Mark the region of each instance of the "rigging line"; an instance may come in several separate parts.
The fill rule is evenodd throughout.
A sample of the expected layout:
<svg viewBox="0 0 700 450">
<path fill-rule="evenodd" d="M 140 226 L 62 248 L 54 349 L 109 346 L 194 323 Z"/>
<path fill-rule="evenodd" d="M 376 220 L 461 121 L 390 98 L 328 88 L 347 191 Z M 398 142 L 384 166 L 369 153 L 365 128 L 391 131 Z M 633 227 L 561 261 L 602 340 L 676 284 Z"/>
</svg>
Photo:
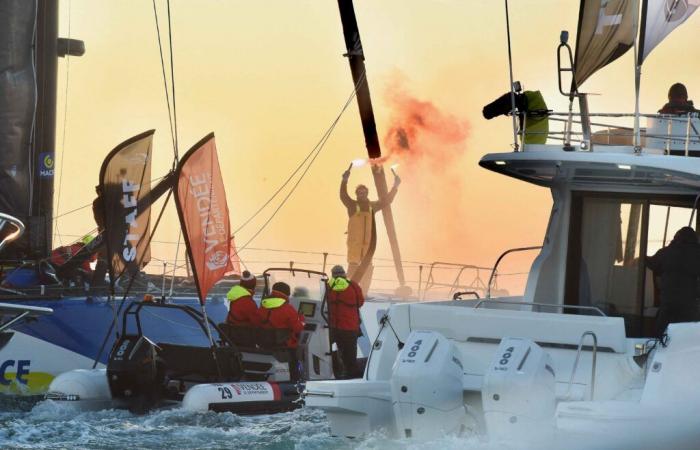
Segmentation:
<svg viewBox="0 0 700 450">
<path fill-rule="evenodd" d="M 174 286 L 175 277 L 175 273 L 177 269 L 177 265 L 179 253 L 179 249 L 182 236 L 182 230 L 179 231 L 178 237 L 177 244 L 175 252 L 175 261 L 173 269 L 171 281 L 169 291 L 169 298 L 172 298 Z"/>
<path fill-rule="evenodd" d="M 260 207 L 242 224 L 232 233 L 234 236 L 242 229 L 250 223 L 264 208 L 268 206 L 289 183 L 314 153 L 322 143 L 328 132 L 328 130 L 296 168 L 284 182 L 261 207 Z M 354 97 L 360 84 L 364 81 L 365 73 L 363 72 L 351 95 L 350 100 Z M 329 129 L 335 126 L 335 124 L 347 107 L 347 101 L 346 104 L 339 115 Z"/>
<path fill-rule="evenodd" d="M 169 191 L 152 230 L 148 237 L 147 247 L 149 245 L 158 227 L 169 200 L 173 191 L 170 189 Z M 103 352 L 109 337 L 113 329 L 115 329 L 115 322 L 112 322 L 105 336 L 98 352 L 95 357 L 92 369 L 96 368 L 97 364 L 102 353 Z M 129 282 L 121 300 L 116 313 L 117 317 L 119 316 L 129 292 L 133 285 L 133 283 L 136 278 L 136 273 L 130 277 Z M 146 255 L 144 252 L 138 262 L 138 267 L 140 267 Z M 116 278 L 120 278 L 126 271 L 126 266 Z M 110 285 L 114 285 L 115 280 L 110 280 Z M 114 297 L 113 293 L 109 294 Z M 114 290 L 112 287 L 112 293 Z"/>
<path fill-rule="evenodd" d="M 245 249 L 269 224 L 286 203 L 304 178 L 319 155 L 325 146 L 340 119 L 351 103 L 356 94 L 359 84 L 363 82 L 364 78 L 364 73 L 363 77 L 359 80 L 345 104 L 338 115 L 317 145 L 318 149 L 298 179 L 289 192 L 267 220 L 249 240 L 242 247 L 238 249 L 239 252 Z"/>
<path fill-rule="evenodd" d="M 173 126 L 173 121 L 167 79 L 166 71 L 161 38 L 158 16 L 156 5 L 156 0 L 153 0 L 153 5 L 155 21 L 160 58 L 166 101 L 168 112 L 170 131 L 175 159 L 177 159 L 177 148 Z"/>
<path fill-rule="evenodd" d="M 67 122 L 69 83 L 70 52 L 71 34 L 71 6 L 72 0 L 69 0 L 67 8 L 68 9 L 67 28 L 68 39 L 67 41 L 68 49 L 65 56 L 66 67 L 63 117 L 62 132 L 60 155 L 60 165 L 58 175 L 58 190 L 56 204 L 56 212 L 58 212 L 60 207 L 62 188 L 62 178 L 64 162 Z M 59 245 L 62 245 L 62 236 L 60 233 L 58 222 L 54 220 L 54 236 L 58 238 L 59 241 Z"/>
<path fill-rule="evenodd" d="M 86 208 L 92 205 L 92 202 L 91 202 L 81 206 L 73 209 L 56 216 L 55 216 L 51 219 L 54 221 L 57 219 L 73 213 Z M 168 175 L 166 175 L 151 180 L 151 184 L 162 179 L 166 177 Z M 71 237 L 75 235 L 70 235 L 68 234 L 64 236 L 68 236 Z M 163 241 L 152 241 L 158 243 Z"/>
<path fill-rule="evenodd" d="M 167 0 L 168 33 L 169 37 L 170 64 L 171 74 L 171 85 L 173 109 L 174 130 L 175 152 L 175 159 L 173 166 L 174 168 L 179 158 L 178 154 L 179 146 L 178 131 L 177 120 L 176 97 L 174 70 L 174 58 L 173 51 L 172 32 L 171 17 L 170 0 Z"/>
<path fill-rule="evenodd" d="M 38 106 L 38 88 L 37 65 L 36 59 L 37 57 L 38 21 L 39 1 L 35 0 L 34 19 L 32 35 L 32 40 L 33 44 L 30 53 L 33 78 L 34 78 L 33 89 L 34 99 L 32 121 L 29 136 L 29 148 L 27 153 L 28 157 L 27 163 L 29 180 L 29 200 L 27 209 L 28 215 L 32 216 L 33 210 L 34 184 L 34 172 L 33 163 L 35 154 L 36 134 L 36 129 Z"/>
</svg>

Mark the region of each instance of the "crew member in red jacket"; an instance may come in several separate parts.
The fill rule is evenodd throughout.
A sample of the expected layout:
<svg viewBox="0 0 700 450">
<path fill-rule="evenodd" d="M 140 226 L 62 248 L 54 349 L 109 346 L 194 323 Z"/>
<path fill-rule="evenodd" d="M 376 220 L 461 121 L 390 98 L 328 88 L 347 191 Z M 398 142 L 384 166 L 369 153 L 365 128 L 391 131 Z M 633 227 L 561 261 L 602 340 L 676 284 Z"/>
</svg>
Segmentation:
<svg viewBox="0 0 700 450">
<path fill-rule="evenodd" d="M 328 283 L 327 300 L 329 307 L 329 313 L 331 340 L 336 343 L 342 364 L 342 368 L 335 378 L 342 379 L 352 378 L 358 376 L 357 363 L 357 340 L 360 333 L 360 315 L 359 311 L 364 302 L 364 298 L 361 288 L 356 282 L 348 279 L 343 266 L 337 265 L 332 268 L 332 276 Z"/>
<path fill-rule="evenodd" d="M 227 316 L 227 322 L 232 325 L 243 326 L 255 326 L 259 325 L 259 318 L 257 305 L 253 299 L 256 285 L 256 277 L 248 271 L 243 271 L 239 284 L 232 287 L 227 294 L 227 300 L 229 303 L 229 312 Z"/>
<path fill-rule="evenodd" d="M 290 330 L 290 336 L 286 344 L 289 350 L 290 358 L 290 377 L 292 381 L 299 381 L 302 372 L 297 352 L 298 341 L 301 332 L 305 326 L 304 319 L 289 302 L 290 286 L 283 282 L 278 282 L 273 285 L 270 295 L 262 300 L 258 312 L 260 324 L 265 328 L 287 329 Z"/>
</svg>

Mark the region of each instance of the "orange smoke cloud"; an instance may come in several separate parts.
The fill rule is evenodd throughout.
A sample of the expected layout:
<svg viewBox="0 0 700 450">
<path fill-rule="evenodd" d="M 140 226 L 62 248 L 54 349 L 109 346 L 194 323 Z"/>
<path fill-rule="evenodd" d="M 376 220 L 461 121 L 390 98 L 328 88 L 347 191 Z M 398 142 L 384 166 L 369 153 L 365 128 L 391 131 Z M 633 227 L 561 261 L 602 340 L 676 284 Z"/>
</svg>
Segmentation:
<svg viewBox="0 0 700 450">
<path fill-rule="evenodd" d="M 383 156 L 380 163 L 400 163 L 399 173 L 403 180 L 394 209 L 404 254 L 426 261 L 444 260 L 463 261 L 467 243 L 463 227 L 468 217 L 462 197 L 467 190 L 461 174 L 463 167 L 462 158 L 465 153 L 469 129 L 467 121 L 454 115 L 432 102 L 417 98 L 406 89 L 404 81 L 392 82 L 386 90 L 384 98 L 391 111 L 388 129 L 383 140 Z"/>
<path fill-rule="evenodd" d="M 382 162 L 390 161 L 407 165 L 409 168 L 428 165 L 432 169 L 440 169 L 450 164 L 463 153 L 469 127 L 466 121 L 440 109 L 434 103 L 416 98 L 407 91 L 402 82 L 398 81 L 389 86 L 385 94 L 385 99 L 392 112 L 389 128 L 384 138 L 384 147 L 385 155 Z"/>
</svg>

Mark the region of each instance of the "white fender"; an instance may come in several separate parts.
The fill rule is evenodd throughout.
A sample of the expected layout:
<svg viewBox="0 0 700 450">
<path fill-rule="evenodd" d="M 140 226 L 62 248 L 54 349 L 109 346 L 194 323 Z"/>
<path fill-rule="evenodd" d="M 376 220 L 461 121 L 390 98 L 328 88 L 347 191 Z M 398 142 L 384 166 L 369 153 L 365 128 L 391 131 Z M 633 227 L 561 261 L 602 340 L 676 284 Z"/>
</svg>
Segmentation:
<svg viewBox="0 0 700 450">
<path fill-rule="evenodd" d="M 185 395 L 182 402 L 182 408 L 191 411 L 205 411 L 209 410 L 211 405 L 229 405 L 233 406 L 240 403 L 282 401 L 282 395 L 279 387 L 276 383 L 262 382 L 236 382 L 232 383 L 218 383 L 202 384 L 196 385 L 190 388 Z"/>
<path fill-rule="evenodd" d="M 45 398 L 57 401 L 68 401 L 78 406 L 82 409 L 99 409 L 112 406 L 112 398 L 106 374 L 106 369 L 77 369 L 60 374 L 52 380 Z"/>
</svg>

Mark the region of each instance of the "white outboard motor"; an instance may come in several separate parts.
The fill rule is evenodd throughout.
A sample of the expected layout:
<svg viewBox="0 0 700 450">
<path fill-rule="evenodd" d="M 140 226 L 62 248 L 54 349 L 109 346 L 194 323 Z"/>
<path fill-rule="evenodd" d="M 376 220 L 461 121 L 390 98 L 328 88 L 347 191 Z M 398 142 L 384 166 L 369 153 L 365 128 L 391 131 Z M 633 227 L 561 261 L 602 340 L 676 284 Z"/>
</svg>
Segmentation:
<svg viewBox="0 0 700 450">
<path fill-rule="evenodd" d="M 463 370 L 460 353 L 452 342 L 437 332 L 429 331 L 413 331 L 406 340 L 403 348 L 394 363 L 393 374 L 390 381 L 393 407 L 397 431 L 400 437 L 427 439 L 443 436 L 447 433 L 460 432 L 468 421 L 463 398 Z"/>
<path fill-rule="evenodd" d="M 488 433 L 492 436 L 517 436 L 531 433 L 534 429 L 539 434 L 544 434 L 553 429 L 556 404 L 555 387 L 555 375 L 551 356 L 534 342 L 528 339 L 505 337 L 501 342 L 492 362 L 484 376 L 482 391 L 482 398 L 484 417 Z"/>
</svg>

